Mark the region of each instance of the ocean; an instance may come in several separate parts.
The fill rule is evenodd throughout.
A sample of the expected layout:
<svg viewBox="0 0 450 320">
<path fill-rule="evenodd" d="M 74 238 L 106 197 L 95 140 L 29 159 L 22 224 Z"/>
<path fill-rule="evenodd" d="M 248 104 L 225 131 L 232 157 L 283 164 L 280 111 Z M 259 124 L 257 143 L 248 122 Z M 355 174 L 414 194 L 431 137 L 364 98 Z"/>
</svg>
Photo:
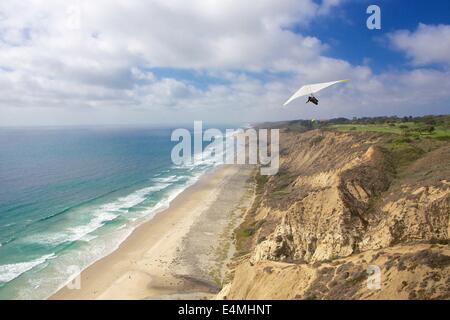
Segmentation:
<svg viewBox="0 0 450 320">
<path fill-rule="evenodd" d="M 86 128 L 82 127 L 60 128 L 45 127 L 41 128 L 0 128 L 0 299 L 45 299 L 68 281 L 70 277 L 111 252 L 139 225 L 169 206 L 170 201 L 216 164 L 208 160 L 189 166 L 174 166 L 170 158 L 172 147 L 177 143 L 170 140 L 171 128 L 134 128 L 114 127 Z"/>
</svg>

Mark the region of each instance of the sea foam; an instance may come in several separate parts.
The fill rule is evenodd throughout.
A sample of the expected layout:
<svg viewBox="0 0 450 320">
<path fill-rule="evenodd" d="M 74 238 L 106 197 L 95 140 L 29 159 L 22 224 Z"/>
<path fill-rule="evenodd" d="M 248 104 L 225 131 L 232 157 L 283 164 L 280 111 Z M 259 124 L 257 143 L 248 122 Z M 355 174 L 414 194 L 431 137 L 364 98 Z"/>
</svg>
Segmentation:
<svg viewBox="0 0 450 320">
<path fill-rule="evenodd" d="M 0 265 L 0 282 L 6 283 L 18 277 L 22 274 L 45 262 L 50 259 L 56 257 L 54 253 L 46 255 L 31 261 L 16 263 L 12 264 Z"/>
</svg>

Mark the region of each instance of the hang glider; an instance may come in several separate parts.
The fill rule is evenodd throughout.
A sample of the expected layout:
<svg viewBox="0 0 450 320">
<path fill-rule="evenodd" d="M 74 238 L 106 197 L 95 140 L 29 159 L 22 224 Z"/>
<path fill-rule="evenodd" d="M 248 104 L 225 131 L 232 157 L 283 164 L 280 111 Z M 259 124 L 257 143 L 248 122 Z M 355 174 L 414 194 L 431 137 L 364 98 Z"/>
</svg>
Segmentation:
<svg viewBox="0 0 450 320">
<path fill-rule="evenodd" d="M 349 82 L 349 80 L 337 80 L 339 81 L 334 81 L 330 82 L 313 84 L 305 85 L 303 86 L 288 99 L 283 105 L 284 106 L 288 105 L 289 103 L 298 98 L 304 96 L 309 96 L 307 101 L 306 103 L 310 102 L 316 105 L 318 105 L 318 99 L 313 95 L 316 93 L 324 89 L 336 84 Z"/>
</svg>

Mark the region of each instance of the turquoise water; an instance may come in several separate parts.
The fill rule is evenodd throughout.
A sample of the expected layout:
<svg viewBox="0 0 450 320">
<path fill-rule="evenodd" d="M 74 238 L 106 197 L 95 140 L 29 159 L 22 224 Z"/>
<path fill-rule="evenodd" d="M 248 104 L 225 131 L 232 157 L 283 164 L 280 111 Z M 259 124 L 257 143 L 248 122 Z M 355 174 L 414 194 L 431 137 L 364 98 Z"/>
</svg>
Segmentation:
<svg viewBox="0 0 450 320">
<path fill-rule="evenodd" d="M 199 163 L 194 166 L 174 166 L 170 159 L 170 152 L 175 143 L 170 141 L 171 129 L 113 128 L 0 128 L 0 299 L 44 299 L 66 283 L 76 270 L 81 270 L 112 251 L 128 236 L 135 227 L 168 206 L 171 200 L 184 189 L 196 181 L 198 177 L 214 165 L 208 161 Z"/>
</svg>

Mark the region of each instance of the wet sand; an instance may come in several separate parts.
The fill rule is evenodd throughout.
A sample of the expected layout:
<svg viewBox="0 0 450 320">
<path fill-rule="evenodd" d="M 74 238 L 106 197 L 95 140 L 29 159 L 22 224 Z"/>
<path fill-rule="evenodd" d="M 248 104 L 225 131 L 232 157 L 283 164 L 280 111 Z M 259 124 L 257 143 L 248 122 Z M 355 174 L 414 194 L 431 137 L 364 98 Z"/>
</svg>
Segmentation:
<svg viewBox="0 0 450 320">
<path fill-rule="evenodd" d="M 184 191 L 173 200 L 169 208 L 158 214 L 152 219 L 138 227 L 113 253 L 97 261 L 81 273 L 81 289 L 70 289 L 65 286 L 49 298 L 51 299 L 200 299 L 213 297 L 220 289 L 226 264 L 233 253 L 232 233 L 246 209 L 250 206 L 252 198 L 252 189 L 249 177 L 255 169 L 251 166 L 224 165 L 201 177 L 198 182 Z"/>
</svg>

